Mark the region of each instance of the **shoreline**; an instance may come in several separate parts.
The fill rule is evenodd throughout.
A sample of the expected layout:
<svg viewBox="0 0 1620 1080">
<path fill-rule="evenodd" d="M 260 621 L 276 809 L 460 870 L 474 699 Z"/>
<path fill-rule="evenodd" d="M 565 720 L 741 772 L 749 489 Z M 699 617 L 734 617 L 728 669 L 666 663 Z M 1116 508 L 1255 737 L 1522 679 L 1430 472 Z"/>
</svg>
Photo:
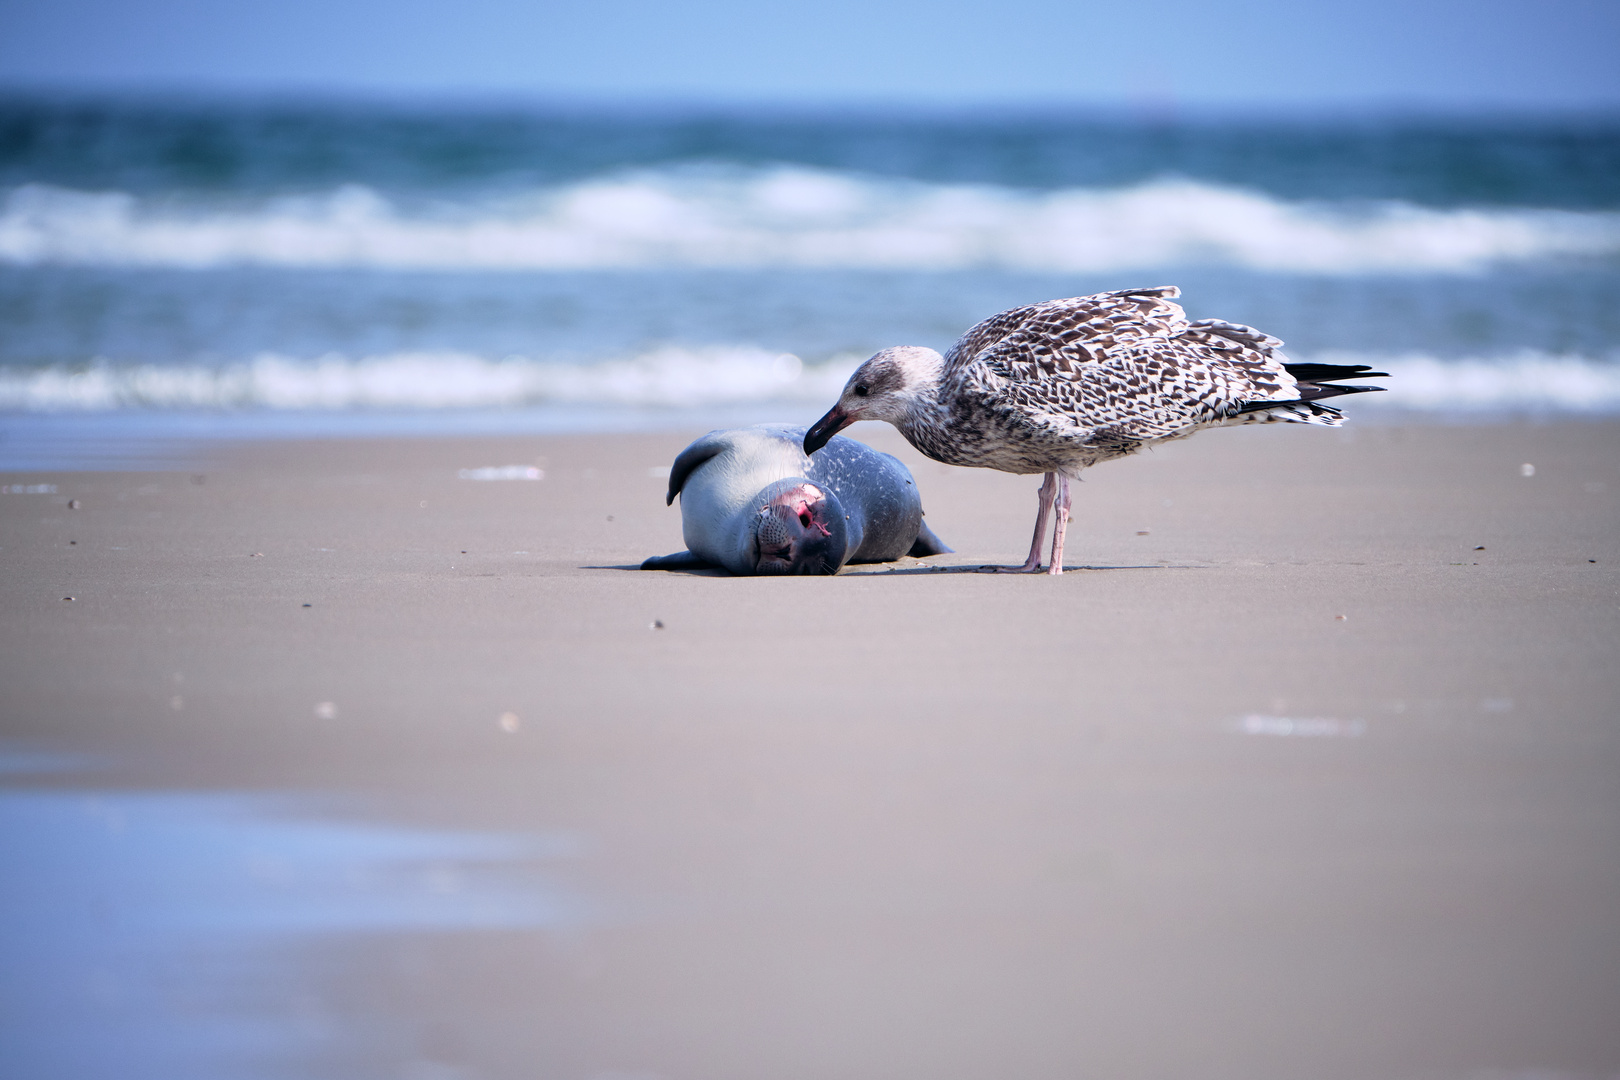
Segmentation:
<svg viewBox="0 0 1620 1080">
<path fill-rule="evenodd" d="M 662 436 L 693 438 L 710 430 L 769 422 L 808 426 L 825 410 L 826 400 L 745 402 L 730 406 L 681 409 L 671 407 L 543 405 L 516 408 L 405 410 L 160 409 L 31 411 L 0 411 L 0 473 L 178 471 L 202 468 L 258 445 L 385 440 L 404 442 Z M 1614 423 L 1620 416 L 1606 409 L 1471 407 L 1448 411 L 1358 400 L 1346 416 L 1346 428 L 1456 427 L 1501 429 Z M 911 452 L 902 441 L 884 449 L 902 455 Z"/>
</svg>

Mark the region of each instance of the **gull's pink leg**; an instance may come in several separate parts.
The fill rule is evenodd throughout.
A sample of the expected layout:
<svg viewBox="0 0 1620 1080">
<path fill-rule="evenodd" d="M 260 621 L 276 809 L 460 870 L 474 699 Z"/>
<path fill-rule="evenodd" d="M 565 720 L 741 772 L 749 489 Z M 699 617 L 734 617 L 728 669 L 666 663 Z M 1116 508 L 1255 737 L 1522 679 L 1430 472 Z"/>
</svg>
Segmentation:
<svg viewBox="0 0 1620 1080">
<path fill-rule="evenodd" d="M 1059 490 L 1058 474 L 1054 472 L 1047 472 L 1038 493 L 1039 503 L 1039 510 L 1030 552 L 1026 561 L 1021 567 L 1017 568 L 1017 572 L 1029 572 L 1038 571 L 1046 532 L 1048 515 Z"/>
<path fill-rule="evenodd" d="M 1049 574 L 1056 575 L 1063 573 L 1063 552 L 1067 526 L 1070 516 L 1071 495 L 1069 477 L 1060 474 L 1056 502 L 1056 518 Z"/>
</svg>

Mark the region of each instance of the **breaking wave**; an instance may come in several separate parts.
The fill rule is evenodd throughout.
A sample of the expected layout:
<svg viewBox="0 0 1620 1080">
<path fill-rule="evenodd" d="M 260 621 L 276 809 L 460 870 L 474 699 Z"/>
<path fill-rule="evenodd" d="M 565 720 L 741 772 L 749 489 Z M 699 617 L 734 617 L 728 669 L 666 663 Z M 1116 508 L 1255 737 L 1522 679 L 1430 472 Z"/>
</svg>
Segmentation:
<svg viewBox="0 0 1620 1080">
<path fill-rule="evenodd" d="M 1378 356 L 1349 352 L 1326 352 L 1311 356 L 1310 360 L 1328 363 L 1372 364 L 1392 377 L 1375 381 L 1386 384 L 1389 392 L 1358 397 L 1347 412 L 1364 402 L 1367 406 L 1457 413 L 1523 412 L 1620 413 L 1620 362 L 1607 362 L 1580 357 L 1527 351 L 1508 357 L 1489 359 L 1443 359 L 1425 355 Z"/>
<path fill-rule="evenodd" d="M 1074 188 L 1050 191 L 881 179 L 840 172 L 785 166 L 759 169 L 673 168 L 614 175 L 483 202 L 404 203 L 354 184 L 321 194 L 226 204 L 28 185 L 9 191 L 0 210 L 0 261 L 21 265 L 49 264 L 205 268 L 239 265 L 437 270 L 543 270 L 674 266 L 940 270 L 984 268 L 1070 272 L 1120 271 L 1194 264 L 1331 275 L 1475 272 L 1500 263 L 1620 255 L 1620 212 L 1515 208 L 1438 209 L 1398 202 L 1367 203 L 1287 201 L 1249 190 L 1171 179 L 1118 189 Z"/>
<path fill-rule="evenodd" d="M 402 353 L 353 359 L 335 355 L 307 361 L 269 353 L 244 363 L 216 367 L 94 364 L 80 367 L 0 369 L 0 408 L 20 411 L 256 408 L 298 410 L 506 408 L 549 403 L 641 407 L 685 407 L 786 400 L 832 399 L 861 358 L 853 356 L 806 366 L 796 356 L 747 347 L 667 348 L 587 366 L 548 362 L 525 357 L 487 358 L 463 352 Z"/>
<path fill-rule="evenodd" d="M 862 356 L 843 355 L 808 364 L 793 356 L 745 346 L 703 348 L 670 347 L 588 365 L 565 364 L 525 357 L 488 358 L 461 352 L 408 353 L 352 358 L 334 355 L 308 360 L 270 354 L 226 366 L 90 365 L 0 369 L 0 410 L 29 412 L 230 409 L 293 410 L 415 410 L 496 409 L 544 405 L 634 408 L 697 408 L 794 402 L 819 408 L 832 401 Z M 1460 413 L 1531 412 L 1620 413 L 1620 362 L 1533 352 L 1498 358 L 1445 359 L 1429 356 L 1334 352 L 1294 358 L 1345 364 L 1368 364 L 1390 372 L 1389 392 L 1352 399 L 1345 409 L 1402 409 Z"/>
</svg>

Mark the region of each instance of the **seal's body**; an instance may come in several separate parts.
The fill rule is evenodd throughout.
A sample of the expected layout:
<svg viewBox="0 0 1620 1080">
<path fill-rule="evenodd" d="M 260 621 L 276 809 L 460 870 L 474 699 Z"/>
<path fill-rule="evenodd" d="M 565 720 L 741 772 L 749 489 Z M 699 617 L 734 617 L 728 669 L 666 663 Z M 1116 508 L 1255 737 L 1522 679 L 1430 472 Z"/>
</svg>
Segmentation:
<svg viewBox="0 0 1620 1080">
<path fill-rule="evenodd" d="M 813 459 L 802 451 L 806 428 L 775 425 L 710 432 L 683 450 L 672 466 L 666 504 L 681 498 L 683 533 L 689 551 L 646 560 L 642 569 L 682 569 L 715 564 L 735 574 L 835 574 L 845 563 L 890 561 L 908 553 L 919 557 L 951 551 L 924 525 L 920 495 L 907 468 L 895 458 L 847 438 L 835 437 Z"/>
</svg>

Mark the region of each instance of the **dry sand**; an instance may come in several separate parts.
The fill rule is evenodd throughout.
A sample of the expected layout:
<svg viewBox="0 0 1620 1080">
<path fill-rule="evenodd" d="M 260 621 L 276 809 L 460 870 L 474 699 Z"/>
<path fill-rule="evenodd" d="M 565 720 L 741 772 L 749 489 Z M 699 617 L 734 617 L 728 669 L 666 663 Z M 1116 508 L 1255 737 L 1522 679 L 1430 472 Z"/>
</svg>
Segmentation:
<svg viewBox="0 0 1620 1080">
<path fill-rule="evenodd" d="M 874 424 L 852 431 L 912 465 L 934 528 L 959 554 L 815 580 L 636 572 L 639 560 L 683 546 L 656 469 L 696 435 L 284 443 L 221 451 L 189 473 L 36 473 L 0 481 L 57 484 L 56 495 L 0 495 L 0 666 L 6 738 L 110 759 L 120 785 L 350 794 L 380 819 L 416 825 L 571 833 L 583 843 L 561 874 L 600 914 L 565 930 L 356 934 L 323 944 L 317 1012 L 335 1029 L 380 1023 L 391 1034 L 342 1067 L 347 1075 L 734 1080 L 1164 1078 L 1168 1080 L 1391 1080 L 1620 1073 L 1620 423 L 1225 430 L 1094 470 L 1077 490 L 1068 575 L 1055 579 L 969 572 L 1025 553 L 1038 481 L 930 464 Z M 470 482 L 460 468 L 541 465 L 540 482 Z"/>
</svg>

